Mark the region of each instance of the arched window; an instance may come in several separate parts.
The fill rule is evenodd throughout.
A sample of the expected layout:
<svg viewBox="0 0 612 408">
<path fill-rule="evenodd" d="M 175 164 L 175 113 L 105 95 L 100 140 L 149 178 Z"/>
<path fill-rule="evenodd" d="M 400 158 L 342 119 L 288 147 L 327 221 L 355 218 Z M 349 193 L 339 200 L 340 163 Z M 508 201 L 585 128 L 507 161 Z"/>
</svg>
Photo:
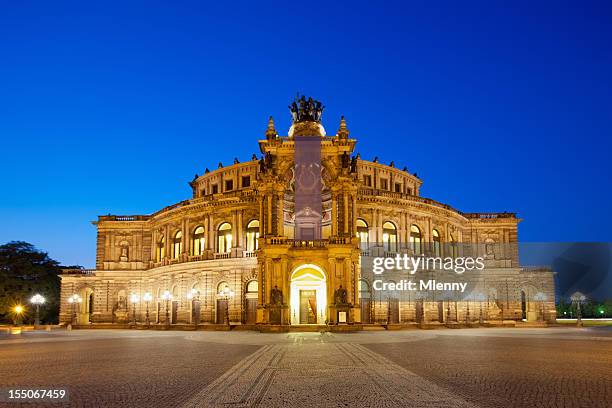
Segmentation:
<svg viewBox="0 0 612 408">
<path fill-rule="evenodd" d="M 362 219 L 358 218 L 356 224 L 356 236 L 359 238 L 361 247 L 363 248 L 367 248 L 368 246 L 369 241 L 368 226 L 366 222 Z"/>
<path fill-rule="evenodd" d="M 232 245 L 232 225 L 226 222 L 220 225 L 218 229 L 218 253 L 225 253 L 230 252 Z"/>
<path fill-rule="evenodd" d="M 246 251 L 254 251 L 258 249 L 258 245 L 259 231 L 260 224 L 258 220 L 253 220 L 248 223 L 246 231 Z"/>
<path fill-rule="evenodd" d="M 234 293 L 228 283 L 224 281 L 223 281 L 218 284 L 217 289 L 217 295 L 222 296 L 227 296 L 232 295 L 232 297 Z"/>
<path fill-rule="evenodd" d="M 178 230 L 174 237 L 173 242 L 172 251 L 172 255 L 173 259 L 178 259 L 180 255 L 182 252 L 182 232 Z"/>
<path fill-rule="evenodd" d="M 257 293 L 258 291 L 258 281 L 256 280 L 252 280 L 247 283 L 247 293 Z"/>
<path fill-rule="evenodd" d="M 393 252 L 397 251 L 397 229 L 393 223 L 387 221 L 383 225 L 383 246 L 386 251 Z"/>
<path fill-rule="evenodd" d="M 422 254 L 422 238 L 421 231 L 418 226 L 414 225 L 411 225 L 410 236 L 410 244 L 414 255 L 418 255 Z"/>
<path fill-rule="evenodd" d="M 450 238 L 450 256 L 453 258 L 457 258 L 458 256 L 458 251 L 457 242 L 454 236 L 451 233 Z"/>
<path fill-rule="evenodd" d="M 202 255 L 205 250 L 205 236 L 204 238 L 205 231 L 203 226 L 197 226 L 194 231 L 193 238 L 192 255 Z"/>
<path fill-rule="evenodd" d="M 441 242 L 440 235 L 438 231 L 439 230 L 434 229 L 432 232 L 433 252 L 434 256 L 436 257 L 440 257 L 441 255 Z"/>
<path fill-rule="evenodd" d="M 155 258 L 157 262 L 159 262 L 163 259 L 165 258 L 165 237 L 162 235 L 156 246 L 156 251 Z"/>
<path fill-rule="evenodd" d="M 370 288 L 368 282 L 363 279 L 359 279 L 358 282 L 358 291 L 361 299 L 362 298 L 370 298 Z"/>
</svg>

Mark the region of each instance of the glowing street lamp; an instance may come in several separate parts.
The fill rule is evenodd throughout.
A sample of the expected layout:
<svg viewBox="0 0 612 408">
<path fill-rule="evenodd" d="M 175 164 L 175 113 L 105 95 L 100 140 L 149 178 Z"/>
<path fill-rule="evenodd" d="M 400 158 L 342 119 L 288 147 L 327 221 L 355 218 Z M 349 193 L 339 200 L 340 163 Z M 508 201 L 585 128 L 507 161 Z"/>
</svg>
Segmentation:
<svg viewBox="0 0 612 408">
<path fill-rule="evenodd" d="M 143 299 L 146 303 L 146 312 L 145 319 L 147 327 L 150 325 L 149 310 L 149 303 L 152 299 L 152 296 L 150 292 L 147 292 L 143 295 Z"/>
<path fill-rule="evenodd" d="M 169 315 L 169 303 L 173 298 L 172 294 L 167 290 L 162 294 L 161 300 L 165 300 L 166 304 L 166 309 L 165 307 L 166 315 L 165 326 L 168 328 L 170 326 Z"/>
<path fill-rule="evenodd" d="M 72 324 L 76 324 L 76 311 L 75 307 L 77 303 L 78 304 L 82 303 L 82 299 L 79 295 L 75 294 L 74 294 L 69 297 L 68 302 L 68 303 L 72 305 Z"/>
<path fill-rule="evenodd" d="M 38 326 L 40 323 L 40 305 L 44 304 L 45 303 L 45 299 L 42 295 L 38 294 L 36 294 L 30 299 L 30 303 L 34 304 L 36 307 L 35 326 Z"/>
<path fill-rule="evenodd" d="M 15 318 L 15 324 L 21 324 L 21 318 L 24 312 L 25 312 L 25 308 L 21 305 L 19 304 L 13 307 L 13 311 Z"/>
<path fill-rule="evenodd" d="M 133 313 L 133 323 L 135 326 L 136 322 L 136 306 L 139 301 L 139 297 L 137 294 L 133 293 L 130 296 L 130 302 L 132 303 Z"/>
</svg>

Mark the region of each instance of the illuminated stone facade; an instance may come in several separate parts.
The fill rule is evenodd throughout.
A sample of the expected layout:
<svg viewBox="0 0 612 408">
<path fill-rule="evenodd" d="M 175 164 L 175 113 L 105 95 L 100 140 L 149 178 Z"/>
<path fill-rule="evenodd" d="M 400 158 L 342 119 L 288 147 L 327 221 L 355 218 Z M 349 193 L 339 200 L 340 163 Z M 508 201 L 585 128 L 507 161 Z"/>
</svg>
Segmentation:
<svg viewBox="0 0 612 408">
<path fill-rule="evenodd" d="M 271 117 L 263 140 L 258 143 L 263 157 L 223 166 L 191 180 L 192 198 L 169 206 L 153 214 L 129 216 L 109 215 L 97 218 L 96 270 L 66 270 L 62 276 L 61 322 L 84 324 L 107 323 L 194 324 L 242 324 L 260 328 L 308 324 L 344 325 L 357 328 L 365 324 L 455 323 L 554 320 L 554 287 L 552 271 L 520 268 L 518 261 L 517 228 L 519 220 L 514 213 L 464 213 L 420 195 L 422 180 L 404 169 L 355 156 L 356 139 L 351 138 L 343 117 L 336 135 L 327 136 L 322 125 L 312 119 L 294 123 L 285 138 L 278 135 Z M 474 283 L 482 297 L 471 301 L 402 294 L 395 296 L 373 292 L 371 277 L 361 273 L 360 266 L 365 257 L 424 254 L 461 256 L 463 250 L 485 258 L 487 276 Z M 321 193 L 320 236 L 313 239 L 295 239 L 295 139 L 303 135 L 320 139 L 322 189 Z M 484 303 L 484 316 L 479 313 Z"/>
</svg>

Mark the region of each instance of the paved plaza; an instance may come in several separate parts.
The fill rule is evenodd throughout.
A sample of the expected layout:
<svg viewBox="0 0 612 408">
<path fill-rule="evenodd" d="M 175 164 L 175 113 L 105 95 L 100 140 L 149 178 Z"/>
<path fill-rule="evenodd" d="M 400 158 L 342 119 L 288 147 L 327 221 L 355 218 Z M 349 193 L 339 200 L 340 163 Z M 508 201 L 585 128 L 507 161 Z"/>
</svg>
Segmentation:
<svg viewBox="0 0 612 408">
<path fill-rule="evenodd" d="M 301 333 L 267 334 L 246 331 L 212 332 L 109 330 L 85 330 L 24 333 L 20 336 L 0 335 L 0 387 L 30 388 L 35 387 L 68 387 L 70 402 L 44 405 L 91 407 L 111 406 L 132 407 L 265 406 L 278 407 L 291 406 L 336 407 L 374 406 L 456 407 L 547 406 L 605 407 L 612 399 L 612 329 L 598 328 L 487 329 L 378 331 L 345 334 L 325 333 Z M 20 404 L 0 402 L 1 406 L 13 407 Z"/>
</svg>

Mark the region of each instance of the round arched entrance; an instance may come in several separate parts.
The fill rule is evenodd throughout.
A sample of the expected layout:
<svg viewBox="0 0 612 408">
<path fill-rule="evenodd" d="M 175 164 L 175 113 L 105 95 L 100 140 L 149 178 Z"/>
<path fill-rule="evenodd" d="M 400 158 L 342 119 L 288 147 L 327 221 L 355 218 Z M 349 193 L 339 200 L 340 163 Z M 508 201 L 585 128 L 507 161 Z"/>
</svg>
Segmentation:
<svg viewBox="0 0 612 408">
<path fill-rule="evenodd" d="M 324 324 L 326 319 L 327 298 L 326 275 L 320 267 L 312 264 L 304 264 L 295 269 L 291 275 L 290 292 L 291 324 Z"/>
</svg>

